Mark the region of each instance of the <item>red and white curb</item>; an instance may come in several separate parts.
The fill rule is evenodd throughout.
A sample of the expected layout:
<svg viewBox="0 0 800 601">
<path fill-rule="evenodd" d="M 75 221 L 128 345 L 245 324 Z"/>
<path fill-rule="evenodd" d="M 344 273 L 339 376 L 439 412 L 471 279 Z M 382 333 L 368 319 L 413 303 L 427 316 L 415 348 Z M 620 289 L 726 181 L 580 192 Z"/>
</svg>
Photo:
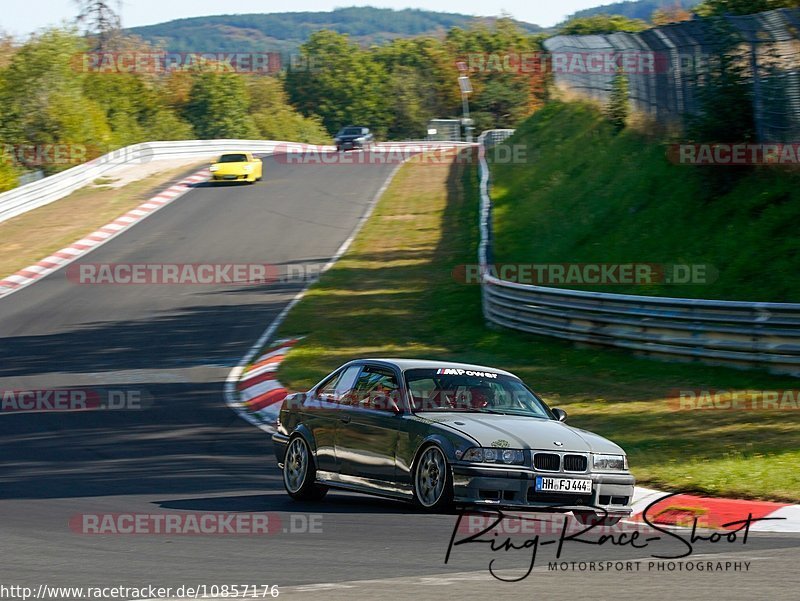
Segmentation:
<svg viewBox="0 0 800 601">
<path fill-rule="evenodd" d="M 243 370 L 241 378 L 235 385 L 238 392 L 238 411 L 248 416 L 248 421 L 255 423 L 265 430 L 274 432 L 275 427 L 282 402 L 288 394 L 287 389 L 277 380 L 276 375 L 279 366 L 292 346 L 297 343 L 297 339 L 278 340 L 269 348 L 264 350 L 262 354 L 250 365 Z"/>
<path fill-rule="evenodd" d="M 768 520 L 756 522 L 750 527 L 750 531 L 759 532 L 800 532 L 800 506 L 786 503 L 707 497 L 688 494 L 678 494 L 659 500 L 669 493 L 640 487 L 636 487 L 632 506 L 633 514 L 630 519 L 636 522 L 643 521 L 642 514 L 646 509 L 648 519 L 651 523 L 668 526 L 691 526 L 696 518 L 699 528 L 725 529 L 723 525 L 746 519 L 750 514 L 753 519 L 772 518 Z M 737 529 L 740 525 L 732 525 L 727 529 Z"/>
<path fill-rule="evenodd" d="M 43 259 L 36 263 L 0 280 L 0 298 L 24 288 L 72 262 L 112 239 L 158 210 L 172 202 L 190 190 L 194 185 L 206 181 L 210 174 L 207 169 L 203 169 L 160 192 L 145 202 L 85 237 Z"/>
</svg>

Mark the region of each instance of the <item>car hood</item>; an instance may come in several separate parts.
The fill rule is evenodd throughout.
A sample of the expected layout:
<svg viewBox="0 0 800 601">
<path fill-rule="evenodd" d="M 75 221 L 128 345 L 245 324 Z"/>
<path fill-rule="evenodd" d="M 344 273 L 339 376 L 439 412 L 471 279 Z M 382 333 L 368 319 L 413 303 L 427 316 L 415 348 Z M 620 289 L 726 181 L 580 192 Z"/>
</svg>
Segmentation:
<svg viewBox="0 0 800 601">
<path fill-rule="evenodd" d="M 475 440 L 483 447 L 508 447 L 508 448 L 620 454 L 624 452 L 618 445 L 601 436 L 557 421 L 520 416 L 470 413 L 446 414 L 435 412 L 417 413 L 417 415 L 455 430 Z"/>
<path fill-rule="evenodd" d="M 344 141 L 352 141 L 359 138 L 364 137 L 366 136 L 364 135 L 358 134 L 360 135 L 341 135 L 337 136 L 338 139 Z"/>
</svg>

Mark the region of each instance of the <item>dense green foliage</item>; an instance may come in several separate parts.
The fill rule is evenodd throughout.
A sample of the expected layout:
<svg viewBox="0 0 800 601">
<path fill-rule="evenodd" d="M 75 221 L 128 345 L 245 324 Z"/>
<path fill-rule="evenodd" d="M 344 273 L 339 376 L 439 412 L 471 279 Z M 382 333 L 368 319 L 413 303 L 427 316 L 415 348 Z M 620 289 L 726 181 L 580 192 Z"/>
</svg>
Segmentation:
<svg viewBox="0 0 800 601">
<path fill-rule="evenodd" d="M 725 14 L 736 15 L 745 15 L 783 8 L 796 8 L 800 7 L 800 0 L 706 0 L 696 8 L 696 12 L 702 16 L 712 16 L 716 15 L 720 16 Z"/>
<path fill-rule="evenodd" d="M 730 181 L 727 187 L 718 186 L 717 179 L 734 167 L 680 165 L 667 160 L 668 143 L 646 138 L 630 127 L 618 134 L 602 112 L 589 103 L 550 104 L 520 126 L 509 143 L 526 147 L 528 164 L 494 164 L 493 169 L 495 212 L 495 258 L 497 262 L 711 264 L 709 283 L 693 285 L 622 285 L 592 286 L 591 290 L 664 296 L 795 302 L 800 301 L 800 246 L 792 228 L 800 219 L 800 174 L 785 167 L 751 168 Z"/>
<path fill-rule="evenodd" d="M 229 138 L 277 138 L 316 143 L 327 142 L 327 134 L 316 116 L 303 117 L 291 107 L 278 79 L 270 76 L 245 76 L 217 73 L 202 66 L 186 71 L 158 74 L 150 72 L 99 72 L 83 68 L 82 58 L 90 47 L 88 40 L 73 30 L 50 29 L 32 37 L 21 45 L 4 47 L 0 67 L 0 136 L 3 142 L 0 164 L 0 191 L 13 188 L 21 171 L 41 169 L 48 173 L 65 169 L 120 147 L 149 140 Z M 147 51 L 151 49 L 137 39 L 120 39 L 128 50 Z M 55 147 L 64 150 L 59 158 L 41 150 Z"/>
<path fill-rule="evenodd" d="M 478 21 L 469 15 L 437 12 L 416 9 L 394 10 L 369 7 L 338 8 L 329 12 L 294 12 L 265 14 L 221 15 L 181 19 L 150 26 L 133 28 L 129 31 L 153 43 L 160 43 L 172 52 L 232 51 L 239 52 L 263 52 L 268 51 L 293 52 L 315 32 L 323 29 L 349 35 L 353 41 L 362 45 L 381 43 L 401 37 L 440 35 L 454 27 L 467 28 Z M 542 31 L 538 26 L 525 23 L 517 23 L 527 34 Z"/>
<path fill-rule="evenodd" d="M 270 75 L 225 73 L 207 58 L 163 73 L 147 68 L 133 72 L 92 69 L 86 53 L 97 48 L 97 37 L 80 35 L 76 30 L 49 29 L 17 45 L 6 39 L 0 50 L 0 131 L 6 150 L 0 171 L 0 190 L 12 188 L 19 173 L 39 168 L 50 174 L 83 161 L 43 161 L 14 152 L 17 147 L 54 145 L 84 149 L 77 154 L 87 160 L 119 147 L 150 140 L 233 138 L 281 139 L 324 144 L 343 125 L 359 123 L 369 126 L 382 138 L 397 139 L 424 138 L 430 118 L 460 118 L 462 110 L 457 63 L 466 59 L 477 66 L 469 72 L 475 92 L 469 97 L 476 129 L 513 126 L 542 103 L 547 79 L 542 71 L 530 73 L 498 66 L 511 54 L 540 51 L 540 39 L 508 19 L 497 19 L 490 25 L 466 20 L 467 28 L 456 27 L 437 37 L 423 35 L 365 48 L 348 35 L 326 30 L 315 31 L 302 46 L 301 55 L 282 72 Z M 387 17 L 400 15 L 395 27 L 406 33 L 426 31 L 431 22 L 448 26 L 451 16 L 421 11 L 346 10 L 326 14 L 328 19 L 347 21 L 354 34 L 363 34 L 369 27 L 359 27 L 358 15 L 374 16 L 374 27 L 385 25 Z M 148 54 L 157 50 L 143 39 L 116 34 L 109 36 L 103 51 Z M 494 67 L 485 68 L 485 59 L 490 55 L 501 60 Z M 322 20 L 322 13 L 306 16 L 312 24 Z"/>
<path fill-rule="evenodd" d="M 387 44 L 364 49 L 346 36 L 330 31 L 315 32 L 301 48 L 301 68 L 290 69 L 286 76 L 286 89 L 292 103 L 306 116 L 318 115 L 331 134 L 343 125 L 360 123 L 370 126 L 382 137 L 418 139 L 425 136 L 427 122 L 434 118 L 458 118 L 462 111 L 456 63 L 462 60 L 467 63 L 474 91 L 470 97 L 471 113 L 477 130 L 512 126 L 541 104 L 545 92 L 546 76 L 541 72 L 526 72 L 514 66 L 506 67 L 500 63 L 509 56 L 539 51 L 541 38 L 527 34 L 509 20 L 501 19 L 492 27 L 477 25 L 468 29 L 452 28 L 443 40 L 427 37 L 395 40 Z"/>
<path fill-rule="evenodd" d="M 600 14 L 592 16 L 573 18 L 568 21 L 559 27 L 559 34 L 566 35 L 583 35 L 606 34 L 617 32 L 637 32 L 642 31 L 648 27 L 647 22 L 637 19 L 633 19 L 619 15 L 612 15 Z"/>
</svg>

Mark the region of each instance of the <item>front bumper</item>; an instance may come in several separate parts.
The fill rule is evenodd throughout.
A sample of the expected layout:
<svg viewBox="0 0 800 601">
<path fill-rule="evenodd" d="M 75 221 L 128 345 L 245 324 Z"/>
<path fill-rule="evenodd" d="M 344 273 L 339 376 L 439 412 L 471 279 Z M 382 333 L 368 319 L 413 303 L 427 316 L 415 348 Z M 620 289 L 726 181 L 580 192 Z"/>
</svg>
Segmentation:
<svg viewBox="0 0 800 601">
<path fill-rule="evenodd" d="M 585 509 L 589 506 L 602 508 L 611 516 L 628 517 L 632 512 L 630 506 L 633 498 L 635 479 L 630 473 L 590 473 L 586 474 L 538 472 L 530 468 L 505 466 L 491 467 L 457 463 L 452 466 L 454 491 L 454 501 L 484 506 L 525 508 L 533 510 L 549 509 L 556 511 L 568 511 L 574 509 Z M 535 491 L 534 487 L 536 475 L 541 476 L 571 478 L 590 478 L 592 482 L 592 494 L 545 493 Z"/>
<path fill-rule="evenodd" d="M 227 182 L 246 181 L 253 175 L 251 174 L 238 173 L 234 174 L 230 173 L 226 174 L 221 174 L 216 172 L 211 175 L 211 180 L 215 182 Z"/>
<path fill-rule="evenodd" d="M 342 141 L 337 144 L 338 148 L 342 150 L 355 150 L 364 148 L 364 143 L 355 141 Z"/>
</svg>

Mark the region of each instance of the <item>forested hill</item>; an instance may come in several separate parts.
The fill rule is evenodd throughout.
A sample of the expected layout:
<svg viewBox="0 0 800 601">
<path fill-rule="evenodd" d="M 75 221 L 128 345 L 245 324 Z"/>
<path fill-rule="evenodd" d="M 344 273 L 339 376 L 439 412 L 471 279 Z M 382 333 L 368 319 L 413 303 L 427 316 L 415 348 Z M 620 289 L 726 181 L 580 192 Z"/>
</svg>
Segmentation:
<svg viewBox="0 0 800 601">
<path fill-rule="evenodd" d="M 159 43 L 172 52 L 220 51 L 235 52 L 262 52 L 269 51 L 292 52 L 316 30 L 327 29 L 350 35 L 353 40 L 364 45 L 386 41 L 394 38 L 441 34 L 452 27 L 466 27 L 477 21 L 493 22 L 495 18 L 478 18 L 461 14 L 436 12 L 416 9 L 393 10 L 368 7 L 340 8 L 329 12 L 297 12 L 208 16 L 175 20 L 155 25 L 132 28 L 127 31 L 154 43 Z M 518 22 L 518 26 L 524 31 L 531 33 L 543 31 L 539 26 Z"/>
<path fill-rule="evenodd" d="M 699 4 L 702 0 L 633 0 L 613 3 L 586 9 L 575 12 L 570 18 L 582 18 L 594 16 L 600 14 L 606 14 L 621 15 L 629 18 L 638 19 L 649 21 L 656 10 L 661 9 L 669 9 L 677 7 L 685 9 L 693 8 Z"/>
</svg>

